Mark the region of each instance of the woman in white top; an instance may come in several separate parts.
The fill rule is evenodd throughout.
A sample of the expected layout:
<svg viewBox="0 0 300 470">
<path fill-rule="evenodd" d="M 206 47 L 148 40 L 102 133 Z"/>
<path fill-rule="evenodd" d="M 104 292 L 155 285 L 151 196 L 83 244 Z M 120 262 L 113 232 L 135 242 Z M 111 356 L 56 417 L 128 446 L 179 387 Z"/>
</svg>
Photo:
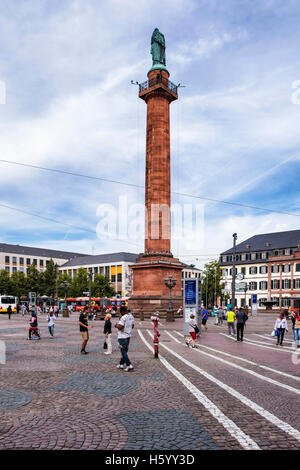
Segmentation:
<svg viewBox="0 0 300 470">
<path fill-rule="evenodd" d="M 54 332 L 55 320 L 56 318 L 53 312 L 53 308 L 51 312 L 51 309 L 48 315 L 47 314 L 48 325 L 48 329 L 51 336 L 52 337 L 54 337 Z"/>
<path fill-rule="evenodd" d="M 283 313 L 281 312 L 279 316 L 276 320 L 274 329 L 277 330 L 277 345 L 283 346 L 283 340 L 285 332 L 286 331 L 288 331 L 288 326 L 287 321 Z"/>
</svg>

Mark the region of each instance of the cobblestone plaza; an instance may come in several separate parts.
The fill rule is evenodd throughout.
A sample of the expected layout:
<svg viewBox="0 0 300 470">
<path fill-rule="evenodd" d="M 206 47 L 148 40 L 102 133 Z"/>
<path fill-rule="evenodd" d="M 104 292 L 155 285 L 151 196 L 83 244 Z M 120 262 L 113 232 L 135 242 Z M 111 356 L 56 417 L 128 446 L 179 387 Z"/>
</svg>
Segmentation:
<svg viewBox="0 0 300 470">
<path fill-rule="evenodd" d="M 135 450 L 216 450 L 268 449 L 295 450 L 300 448 L 299 412 L 299 355 L 293 350 L 291 327 L 282 347 L 278 348 L 270 335 L 275 319 L 269 314 L 249 318 L 244 343 L 239 343 L 228 336 L 226 322 L 220 326 L 215 325 L 213 317 L 208 320 L 208 331 L 202 332 L 198 349 L 191 349 L 186 346 L 182 332 L 183 328 L 182 319 L 177 319 L 173 324 L 162 322 L 159 326 L 160 336 L 160 360 L 153 357 L 153 327 L 150 321 L 141 322 L 137 319 L 129 351 L 134 370 L 127 373 L 116 368 L 120 357 L 116 335 L 113 331 L 113 355 L 103 355 L 103 321 L 93 321 L 86 356 L 80 355 L 81 338 L 78 326 L 78 315 L 74 314 L 69 318 L 59 317 L 56 322 L 54 340 L 49 337 L 45 318 L 41 317 L 39 321 L 41 340 L 26 341 L 29 316 L 13 315 L 10 322 L 5 314 L 0 317 L 0 335 L 6 347 L 6 363 L 0 365 L 0 449 L 50 449 Z"/>
</svg>

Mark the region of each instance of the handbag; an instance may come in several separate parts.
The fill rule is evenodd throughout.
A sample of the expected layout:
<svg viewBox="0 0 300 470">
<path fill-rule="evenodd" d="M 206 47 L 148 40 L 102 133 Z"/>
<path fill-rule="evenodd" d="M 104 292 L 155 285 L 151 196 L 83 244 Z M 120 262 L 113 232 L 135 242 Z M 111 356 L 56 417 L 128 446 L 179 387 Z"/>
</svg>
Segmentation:
<svg viewBox="0 0 300 470">
<path fill-rule="evenodd" d="M 200 332 L 200 331 L 197 325 L 194 327 L 194 329 L 196 334 Z"/>
<path fill-rule="evenodd" d="M 108 346 L 107 345 L 106 341 L 104 341 L 103 349 L 107 349 Z"/>
</svg>

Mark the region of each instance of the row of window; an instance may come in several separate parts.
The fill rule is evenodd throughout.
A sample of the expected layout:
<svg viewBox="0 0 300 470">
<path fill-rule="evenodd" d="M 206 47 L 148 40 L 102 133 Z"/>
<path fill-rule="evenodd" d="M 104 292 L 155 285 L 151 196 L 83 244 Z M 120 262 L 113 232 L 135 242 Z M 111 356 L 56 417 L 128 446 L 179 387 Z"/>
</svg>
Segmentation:
<svg viewBox="0 0 300 470">
<path fill-rule="evenodd" d="M 267 290 L 268 288 L 268 283 L 267 281 L 263 281 L 259 282 L 251 281 L 248 285 L 247 290 L 251 291 L 262 290 Z M 288 290 L 286 289 L 291 289 L 292 284 L 291 279 L 283 279 L 281 282 L 281 289 Z M 271 280 L 271 290 L 280 290 L 280 280 Z M 293 289 L 300 289 L 300 279 L 294 279 L 293 282 Z"/>
<path fill-rule="evenodd" d="M 268 272 L 268 265 L 264 265 L 259 267 L 255 266 L 252 266 L 248 268 L 248 273 L 249 275 L 262 274 L 267 274 Z M 287 273 L 291 272 L 291 264 L 284 264 L 282 265 L 271 265 L 271 272 L 274 273 L 280 273 L 280 266 L 282 266 L 282 270 L 281 268 L 282 273 Z M 230 275 L 232 275 L 232 268 L 228 269 L 223 269 L 222 272 L 222 276 L 224 277 L 228 275 L 228 270 Z M 247 274 L 247 270 L 246 267 L 242 267 L 239 272 L 238 268 L 236 268 L 236 274 L 241 273 L 245 275 Z M 300 264 L 296 264 L 295 267 L 295 272 L 300 272 Z"/>
<path fill-rule="evenodd" d="M 271 300 L 275 302 L 274 307 L 285 308 L 291 307 L 292 303 L 292 302 L 291 298 L 287 297 L 282 297 L 280 302 L 279 297 L 272 297 Z M 236 299 L 236 306 L 245 307 L 247 304 L 250 308 L 251 306 L 251 298 L 250 298 L 246 300 L 245 298 L 241 298 L 240 301 L 240 305 L 238 305 L 238 299 Z M 268 300 L 266 299 L 268 298 L 262 298 L 258 300 L 259 307 L 264 307 L 266 306 L 262 303 Z M 230 301 L 231 303 L 231 298 Z"/>
<path fill-rule="evenodd" d="M 5 266 L 5 271 L 9 273 L 14 273 L 18 271 L 21 272 L 26 273 L 27 271 L 27 269 L 23 267 L 20 267 L 18 268 L 14 266 L 11 269 L 9 266 Z M 41 269 L 40 267 L 39 271 L 44 272 L 44 269 Z"/>
<path fill-rule="evenodd" d="M 17 257 L 13 256 L 14 257 L 6 256 L 5 257 L 5 265 L 10 264 L 11 261 L 14 266 L 15 265 L 17 264 Z M 28 266 L 34 264 L 36 267 L 38 264 L 38 260 L 36 259 L 26 258 L 26 265 Z M 24 257 L 20 257 L 19 259 L 19 263 L 18 263 L 20 266 L 24 266 L 24 262 L 25 258 Z M 45 261 L 41 259 L 40 261 L 39 259 L 39 265 L 40 267 L 44 267 L 45 265 Z M 49 263 L 49 260 L 46 260 L 46 265 L 50 264 Z"/>
<path fill-rule="evenodd" d="M 275 256 L 290 255 L 294 253 L 296 249 L 283 249 L 279 250 L 269 251 L 263 252 L 241 253 L 237 253 L 235 257 L 236 257 L 236 261 L 243 261 L 260 260 L 267 259 L 271 256 Z M 221 262 L 232 262 L 232 255 L 223 255 L 219 258 Z"/>
<path fill-rule="evenodd" d="M 200 280 L 201 276 L 201 273 L 199 272 L 194 272 L 182 271 L 182 278 L 199 278 Z"/>
</svg>

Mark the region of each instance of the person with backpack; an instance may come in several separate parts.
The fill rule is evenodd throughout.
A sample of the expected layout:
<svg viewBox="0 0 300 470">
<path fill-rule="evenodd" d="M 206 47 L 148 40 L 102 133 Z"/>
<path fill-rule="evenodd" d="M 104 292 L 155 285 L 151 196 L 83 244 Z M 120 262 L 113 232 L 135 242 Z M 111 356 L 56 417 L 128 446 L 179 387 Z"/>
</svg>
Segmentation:
<svg viewBox="0 0 300 470">
<path fill-rule="evenodd" d="M 9 321 L 11 319 L 12 309 L 10 304 L 7 309 L 8 317 Z"/>
<path fill-rule="evenodd" d="M 30 340 L 32 339 L 31 336 L 32 333 L 36 335 L 40 341 L 41 338 L 38 331 L 38 325 L 37 316 L 35 312 L 32 312 L 32 316 L 30 321 L 29 334 L 28 340 Z"/>
<path fill-rule="evenodd" d="M 195 320 L 195 316 L 194 314 L 190 314 L 190 319 L 188 323 L 188 330 L 191 337 L 192 338 L 187 341 L 186 340 L 186 345 L 189 347 L 191 343 L 193 349 L 198 347 L 195 345 L 196 337 L 197 333 L 199 333 L 199 329 Z"/>
<path fill-rule="evenodd" d="M 243 341 L 243 337 L 245 324 L 248 319 L 248 317 L 246 313 L 238 310 L 235 315 L 237 322 L 237 341 Z"/>
</svg>

